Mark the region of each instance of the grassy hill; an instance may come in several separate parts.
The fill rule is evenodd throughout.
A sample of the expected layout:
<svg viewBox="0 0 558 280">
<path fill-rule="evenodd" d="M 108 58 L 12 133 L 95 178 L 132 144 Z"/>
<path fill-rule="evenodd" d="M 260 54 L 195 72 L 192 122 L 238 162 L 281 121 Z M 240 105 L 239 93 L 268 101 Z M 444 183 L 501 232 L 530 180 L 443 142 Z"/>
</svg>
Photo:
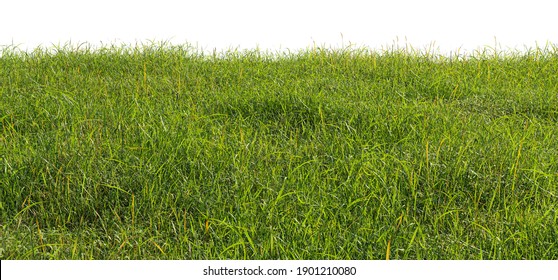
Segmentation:
<svg viewBox="0 0 558 280">
<path fill-rule="evenodd" d="M 298 52 L 274 54 L 252 51 L 205 54 L 185 46 L 152 45 L 143 47 L 65 48 L 21 52 L 4 47 L 0 61 L 0 258 L 10 259 L 558 259 L 558 49 L 555 45 L 522 52 L 478 51 L 466 57 L 450 57 L 400 50 L 373 51 L 364 49 L 310 49 Z"/>
</svg>

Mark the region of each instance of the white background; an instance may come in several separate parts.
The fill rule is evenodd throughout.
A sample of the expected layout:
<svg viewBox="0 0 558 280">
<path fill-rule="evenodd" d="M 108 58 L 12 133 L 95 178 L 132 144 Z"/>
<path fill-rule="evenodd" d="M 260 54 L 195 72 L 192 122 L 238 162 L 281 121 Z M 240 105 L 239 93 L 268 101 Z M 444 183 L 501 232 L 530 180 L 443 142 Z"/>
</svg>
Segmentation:
<svg viewBox="0 0 558 280">
<path fill-rule="evenodd" d="M 435 280 L 459 280 L 496 279 L 516 280 L 535 279 L 554 279 L 558 272 L 558 261 L 403 261 L 259 261 L 254 261 L 2 261 L 2 279 L 34 280 L 39 279 L 43 280 L 106 279 L 132 279 L 136 280 L 183 279 L 204 279 L 208 280 L 217 279 L 270 279 L 288 280 L 293 279 L 323 279 L 348 280 L 391 279 L 418 280 L 422 279 Z M 229 269 L 258 268 L 259 265 L 265 272 L 269 269 L 287 269 L 287 276 L 203 276 L 204 269 L 225 267 Z M 321 276 L 297 275 L 297 267 L 355 267 L 357 273 L 353 276 Z"/>
<path fill-rule="evenodd" d="M 541 0 L 444 0 L 395 0 L 373 1 L 345 0 L 330 1 L 298 0 L 198 0 L 191 1 L 167 0 L 0 0 L 0 45 L 16 45 L 24 49 L 57 45 L 86 43 L 95 45 L 110 44 L 132 44 L 165 40 L 175 44 L 189 43 L 204 49 L 253 49 L 294 50 L 311 46 L 342 47 L 350 44 L 378 49 L 398 45 L 408 44 L 418 49 L 432 48 L 441 52 L 458 51 L 462 52 L 487 47 L 522 50 L 538 45 L 544 46 L 549 42 L 558 43 L 558 19 L 555 1 Z"/>
</svg>

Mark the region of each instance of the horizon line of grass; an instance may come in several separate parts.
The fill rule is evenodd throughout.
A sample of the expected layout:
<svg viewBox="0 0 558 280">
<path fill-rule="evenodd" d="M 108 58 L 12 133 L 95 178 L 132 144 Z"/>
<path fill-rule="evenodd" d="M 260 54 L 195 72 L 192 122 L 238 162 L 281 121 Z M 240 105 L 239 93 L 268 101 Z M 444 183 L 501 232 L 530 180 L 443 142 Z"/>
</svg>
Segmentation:
<svg viewBox="0 0 558 280">
<path fill-rule="evenodd" d="M 38 55 L 51 55 L 69 53 L 82 54 L 109 53 L 127 55 L 156 52 L 179 52 L 193 56 L 208 58 L 216 58 L 225 59 L 232 56 L 247 55 L 256 55 L 261 58 L 274 59 L 288 58 L 294 56 L 317 52 L 347 55 L 351 56 L 400 54 L 444 61 L 449 60 L 500 58 L 523 56 L 538 59 L 555 55 L 558 51 L 558 44 L 548 41 L 542 45 L 537 42 L 535 46 L 525 46 L 521 49 L 517 48 L 503 48 L 496 42 L 494 46 L 485 45 L 469 51 L 463 52 L 458 48 L 447 53 L 441 53 L 434 44 L 420 48 L 407 43 L 402 45 L 397 42 L 392 45 L 387 45 L 378 49 L 349 43 L 348 45 L 339 47 L 327 46 L 323 44 L 294 49 L 281 49 L 277 50 L 256 48 L 250 49 L 242 49 L 238 47 L 232 47 L 218 50 L 214 48 L 207 50 L 190 43 L 178 44 L 173 44 L 167 41 L 151 41 L 132 44 L 127 43 L 94 45 L 86 42 L 75 44 L 69 42 L 62 44 L 53 44 L 49 46 L 37 46 L 30 50 L 23 50 L 17 45 L 4 45 L 0 47 L 0 58 L 4 55 L 24 57 Z"/>
</svg>

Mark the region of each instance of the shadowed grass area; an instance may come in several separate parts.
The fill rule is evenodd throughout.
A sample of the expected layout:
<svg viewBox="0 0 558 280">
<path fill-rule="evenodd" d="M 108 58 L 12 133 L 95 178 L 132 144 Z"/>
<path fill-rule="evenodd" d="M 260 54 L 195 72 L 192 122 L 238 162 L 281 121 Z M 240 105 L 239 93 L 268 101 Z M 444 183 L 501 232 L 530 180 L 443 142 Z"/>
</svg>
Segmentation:
<svg viewBox="0 0 558 280">
<path fill-rule="evenodd" d="M 0 258 L 5 259 L 558 259 L 558 220 L 558 52 L 555 46 L 511 53 L 480 51 L 465 57 L 449 57 L 394 49 L 380 52 L 363 49 L 311 49 L 295 53 L 272 54 L 253 51 L 204 54 L 186 46 L 159 45 L 132 47 L 38 49 L 28 53 L 6 48 L 0 51 Z"/>
</svg>

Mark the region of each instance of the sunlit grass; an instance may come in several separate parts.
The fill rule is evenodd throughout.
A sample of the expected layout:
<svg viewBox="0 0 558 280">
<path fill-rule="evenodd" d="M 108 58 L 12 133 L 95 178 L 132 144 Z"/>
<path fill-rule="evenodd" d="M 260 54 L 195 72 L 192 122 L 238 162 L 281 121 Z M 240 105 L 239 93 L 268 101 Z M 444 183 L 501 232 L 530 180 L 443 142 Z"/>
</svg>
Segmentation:
<svg viewBox="0 0 558 280">
<path fill-rule="evenodd" d="M 204 54 L 187 46 L 152 45 L 136 48 L 128 47 L 40 49 L 27 53 L 8 48 L 1 50 L 0 65 L 0 157 L 1 259 L 558 259 L 558 236 L 558 51 L 554 45 L 522 52 L 478 51 L 467 57 L 450 57 L 396 49 L 376 52 L 363 49 L 311 49 L 295 53 L 272 54 L 255 51 Z"/>
</svg>

